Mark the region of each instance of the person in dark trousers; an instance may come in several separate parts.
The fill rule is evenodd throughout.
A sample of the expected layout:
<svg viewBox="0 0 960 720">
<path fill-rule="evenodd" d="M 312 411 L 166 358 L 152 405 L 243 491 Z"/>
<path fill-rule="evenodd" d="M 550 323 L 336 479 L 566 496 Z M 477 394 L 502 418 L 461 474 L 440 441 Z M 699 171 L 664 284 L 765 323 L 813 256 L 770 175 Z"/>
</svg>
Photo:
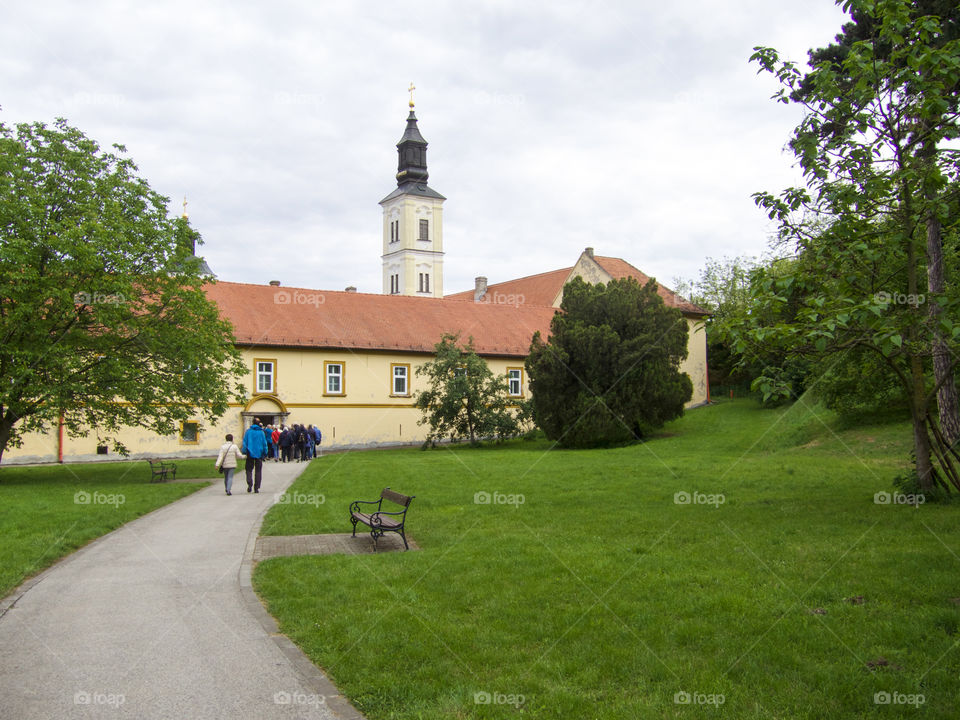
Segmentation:
<svg viewBox="0 0 960 720">
<path fill-rule="evenodd" d="M 303 458 L 305 462 L 313 459 L 315 450 L 315 434 L 314 436 L 312 425 L 303 428 L 305 437 L 304 454 Z"/>
<path fill-rule="evenodd" d="M 252 425 L 244 434 L 242 451 L 247 457 L 245 468 L 247 487 L 247 492 L 259 492 L 262 480 L 263 459 L 267 451 L 267 445 L 263 429 L 260 424 L 259 419 L 255 419 Z"/>
<path fill-rule="evenodd" d="M 306 454 L 306 437 L 305 428 L 300 425 L 296 426 L 296 453 L 297 461 L 299 462 L 307 459 Z"/>
<path fill-rule="evenodd" d="M 285 463 L 291 461 L 293 437 L 292 428 L 287 427 L 282 430 L 280 437 L 280 445 L 282 460 Z"/>
<path fill-rule="evenodd" d="M 314 428 L 315 438 L 315 457 L 322 454 L 320 447 L 322 439 L 322 434 L 320 429 L 318 426 Z"/>
</svg>

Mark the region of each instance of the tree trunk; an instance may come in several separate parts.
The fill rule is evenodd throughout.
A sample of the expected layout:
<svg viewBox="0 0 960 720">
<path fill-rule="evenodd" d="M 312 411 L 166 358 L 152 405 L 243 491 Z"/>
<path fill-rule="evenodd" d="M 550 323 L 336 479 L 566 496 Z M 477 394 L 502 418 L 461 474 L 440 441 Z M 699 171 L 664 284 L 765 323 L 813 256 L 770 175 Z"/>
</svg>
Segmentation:
<svg viewBox="0 0 960 720">
<path fill-rule="evenodd" d="M 928 311 L 931 321 L 931 328 L 934 336 L 932 346 L 934 377 L 938 385 L 937 398 L 939 420 L 941 431 L 947 444 L 952 447 L 960 437 L 960 406 L 954 375 L 954 369 L 949 349 L 943 339 L 939 319 L 942 309 L 934 299 L 945 291 L 945 279 L 942 242 L 942 228 L 939 218 L 928 208 L 926 221 L 927 239 L 927 262 L 928 292 L 935 297 L 927 299 Z"/>
<path fill-rule="evenodd" d="M 921 491 L 932 495 L 935 483 L 934 472 L 932 462 L 930 441 L 926 422 L 928 412 L 924 389 L 925 385 L 923 368 L 921 358 L 915 354 L 910 357 L 912 389 L 911 408 L 911 416 L 913 428 L 917 475 Z"/>
</svg>

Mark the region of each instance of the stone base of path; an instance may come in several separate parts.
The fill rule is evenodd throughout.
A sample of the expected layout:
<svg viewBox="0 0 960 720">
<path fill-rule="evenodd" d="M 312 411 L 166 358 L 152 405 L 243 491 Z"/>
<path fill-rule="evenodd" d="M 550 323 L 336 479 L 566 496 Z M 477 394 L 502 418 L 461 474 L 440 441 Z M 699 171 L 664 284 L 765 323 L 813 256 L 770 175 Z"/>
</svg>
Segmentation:
<svg viewBox="0 0 960 720">
<path fill-rule="evenodd" d="M 368 533 L 360 534 L 358 530 L 357 536 L 353 537 L 351 533 L 314 535 L 282 536 L 261 536 L 257 540 L 252 559 L 256 562 L 276 557 L 300 555 L 361 554 L 371 554 L 375 552 L 374 542 Z M 397 534 L 391 533 L 379 539 L 376 545 L 376 552 L 380 553 L 401 551 L 405 550 L 403 541 Z M 407 540 L 411 550 L 420 550 L 418 546 L 409 536 Z"/>
</svg>

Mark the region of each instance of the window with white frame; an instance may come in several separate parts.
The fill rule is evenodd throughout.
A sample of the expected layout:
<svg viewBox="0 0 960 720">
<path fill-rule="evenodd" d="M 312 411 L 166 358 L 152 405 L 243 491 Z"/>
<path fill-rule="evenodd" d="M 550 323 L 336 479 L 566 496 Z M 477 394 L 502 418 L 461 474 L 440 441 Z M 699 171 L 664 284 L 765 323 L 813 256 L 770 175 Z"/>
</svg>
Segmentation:
<svg viewBox="0 0 960 720">
<path fill-rule="evenodd" d="M 419 241 L 429 241 L 429 221 L 426 219 L 420 219 L 419 224 Z"/>
<path fill-rule="evenodd" d="M 407 364 L 392 364 L 392 390 L 391 394 L 397 396 L 409 396 L 409 380 L 410 366 Z"/>
<path fill-rule="evenodd" d="M 430 292 L 430 273 L 419 273 L 419 282 L 418 286 L 419 292 Z"/>
<path fill-rule="evenodd" d="M 344 394 L 344 368 L 343 363 L 333 362 L 326 362 L 324 366 L 326 383 L 325 386 L 325 394 L 332 395 L 340 395 Z"/>
<path fill-rule="evenodd" d="M 518 397 L 522 396 L 523 378 L 523 372 L 522 368 L 508 368 L 507 372 L 508 378 L 508 394 L 511 396 Z"/>
<path fill-rule="evenodd" d="M 275 379 L 276 375 L 276 363 L 272 360 L 263 360 L 257 359 L 255 362 L 255 393 L 274 393 L 276 385 Z"/>
</svg>

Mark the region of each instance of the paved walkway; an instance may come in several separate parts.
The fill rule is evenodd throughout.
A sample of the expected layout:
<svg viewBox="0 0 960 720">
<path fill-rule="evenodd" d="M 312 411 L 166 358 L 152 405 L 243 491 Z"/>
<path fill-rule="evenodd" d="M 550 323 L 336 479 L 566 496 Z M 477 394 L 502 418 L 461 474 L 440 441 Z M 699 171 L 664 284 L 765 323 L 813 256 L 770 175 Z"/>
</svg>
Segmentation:
<svg viewBox="0 0 960 720">
<path fill-rule="evenodd" d="M 253 550 L 264 512 L 307 465 L 266 463 L 261 494 L 247 494 L 242 475 L 234 481 L 234 496 L 226 497 L 221 482 L 130 523 L 91 544 L 52 567 L 0 602 L 0 718 L 22 720 L 62 718 L 123 718 L 189 720 L 227 718 L 329 720 L 363 719 L 291 642 L 281 635 L 250 587 Z"/>
</svg>

